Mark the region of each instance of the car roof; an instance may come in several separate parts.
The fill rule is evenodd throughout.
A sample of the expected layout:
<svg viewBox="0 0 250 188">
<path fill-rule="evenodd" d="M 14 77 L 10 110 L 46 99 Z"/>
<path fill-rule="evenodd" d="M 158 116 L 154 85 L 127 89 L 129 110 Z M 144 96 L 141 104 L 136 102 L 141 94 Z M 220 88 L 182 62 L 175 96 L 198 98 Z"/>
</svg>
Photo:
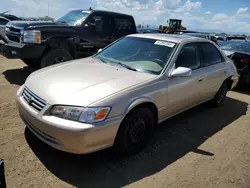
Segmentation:
<svg viewBox="0 0 250 188">
<path fill-rule="evenodd" d="M 188 35 L 172 34 L 165 34 L 151 33 L 148 33 L 144 34 L 137 34 L 127 35 L 133 37 L 146 38 L 159 40 L 163 40 L 177 43 L 182 43 L 182 42 L 187 40 L 192 41 L 203 41 L 207 42 L 207 41 L 211 42 L 209 40 L 198 37 L 196 37 Z"/>
<path fill-rule="evenodd" d="M 96 10 L 82 9 L 74 9 L 70 11 L 85 11 L 91 13 L 105 13 L 111 15 L 119 15 L 129 17 L 133 17 L 130 15 L 117 12 L 115 12 L 104 10 Z"/>
</svg>

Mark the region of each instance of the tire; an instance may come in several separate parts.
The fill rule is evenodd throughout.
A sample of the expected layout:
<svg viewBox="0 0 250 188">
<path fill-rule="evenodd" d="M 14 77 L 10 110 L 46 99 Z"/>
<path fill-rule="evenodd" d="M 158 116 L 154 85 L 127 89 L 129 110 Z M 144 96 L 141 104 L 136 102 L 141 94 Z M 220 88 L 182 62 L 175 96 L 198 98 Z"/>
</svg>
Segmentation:
<svg viewBox="0 0 250 188">
<path fill-rule="evenodd" d="M 228 85 L 229 83 L 228 82 L 224 82 L 214 97 L 210 102 L 209 100 L 209 104 L 213 107 L 217 107 L 223 104 L 224 101 L 226 97 L 226 95 L 229 89 L 229 85 Z"/>
<path fill-rule="evenodd" d="M 147 143 L 154 129 L 155 125 L 155 118 L 151 110 L 147 108 L 137 108 L 128 114 L 122 122 L 120 126 L 115 140 L 114 147 L 116 153 L 120 155 L 130 155 L 139 152 Z"/>
<path fill-rule="evenodd" d="M 63 49 L 53 49 L 55 50 L 51 50 L 46 53 L 42 58 L 41 63 L 41 68 L 42 68 L 52 65 L 60 63 L 67 61 L 73 60 L 73 58 L 69 52 Z"/>
<path fill-rule="evenodd" d="M 32 68 L 40 68 L 40 59 L 21 59 L 25 64 Z"/>
</svg>

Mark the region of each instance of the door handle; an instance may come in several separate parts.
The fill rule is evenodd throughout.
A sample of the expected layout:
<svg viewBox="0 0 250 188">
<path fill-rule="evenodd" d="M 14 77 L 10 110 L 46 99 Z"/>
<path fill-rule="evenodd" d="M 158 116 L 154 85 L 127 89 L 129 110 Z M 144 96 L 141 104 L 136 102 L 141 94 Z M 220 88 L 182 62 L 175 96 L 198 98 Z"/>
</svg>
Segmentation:
<svg viewBox="0 0 250 188">
<path fill-rule="evenodd" d="M 225 74 L 228 72 L 225 70 L 224 73 Z"/>
</svg>

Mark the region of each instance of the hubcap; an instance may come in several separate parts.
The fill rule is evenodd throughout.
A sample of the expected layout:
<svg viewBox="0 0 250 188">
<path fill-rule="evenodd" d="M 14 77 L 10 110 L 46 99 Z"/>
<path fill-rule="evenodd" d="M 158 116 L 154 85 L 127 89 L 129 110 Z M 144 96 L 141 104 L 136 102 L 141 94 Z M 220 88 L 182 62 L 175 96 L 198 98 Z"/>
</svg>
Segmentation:
<svg viewBox="0 0 250 188">
<path fill-rule="evenodd" d="M 220 103 L 224 98 L 226 94 L 227 90 L 224 86 L 223 89 L 222 87 L 218 93 L 217 99 L 217 103 Z"/>
<path fill-rule="evenodd" d="M 137 119 L 129 125 L 128 132 L 128 138 L 129 144 L 133 144 L 132 145 L 137 143 L 141 141 L 143 138 L 145 134 L 146 126 L 146 120 L 143 118 L 139 118 Z"/>
<path fill-rule="evenodd" d="M 63 57 L 59 57 L 55 58 L 52 62 L 52 64 L 56 64 L 66 61 L 67 59 Z"/>
</svg>

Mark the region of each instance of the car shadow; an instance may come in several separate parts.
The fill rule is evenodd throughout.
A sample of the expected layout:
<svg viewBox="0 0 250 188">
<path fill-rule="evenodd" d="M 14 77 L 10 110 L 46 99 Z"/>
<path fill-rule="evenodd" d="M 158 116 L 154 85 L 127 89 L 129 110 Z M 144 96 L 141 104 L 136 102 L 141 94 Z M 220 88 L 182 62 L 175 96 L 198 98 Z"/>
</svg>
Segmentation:
<svg viewBox="0 0 250 188">
<path fill-rule="evenodd" d="M 76 187 L 109 187 L 109 188 L 125 186 L 161 171 L 169 165 L 190 152 L 194 152 L 201 155 L 212 156 L 217 154 L 199 149 L 199 146 L 212 136 L 237 119 L 246 114 L 248 104 L 231 98 L 226 98 L 224 105 L 217 108 L 208 108 L 203 105 L 198 106 L 166 121 L 157 127 L 156 131 L 148 147 L 139 153 L 133 156 L 125 158 L 116 157 L 110 149 L 86 155 L 76 155 L 63 152 L 54 149 L 40 141 L 31 132 L 26 129 L 25 134 L 26 140 L 32 150 L 49 171 L 62 180 Z"/>
<path fill-rule="evenodd" d="M 11 84 L 20 85 L 24 84 L 25 81 L 30 74 L 34 71 L 36 70 L 27 66 L 24 66 L 26 67 L 15 69 L 13 69 L 7 70 L 2 73 L 5 77 L 6 80 Z"/>
<path fill-rule="evenodd" d="M 242 94 L 249 95 L 250 95 L 250 87 L 244 86 L 246 87 L 241 86 L 243 87 L 238 87 L 234 88 L 233 92 L 234 91 Z"/>
</svg>

